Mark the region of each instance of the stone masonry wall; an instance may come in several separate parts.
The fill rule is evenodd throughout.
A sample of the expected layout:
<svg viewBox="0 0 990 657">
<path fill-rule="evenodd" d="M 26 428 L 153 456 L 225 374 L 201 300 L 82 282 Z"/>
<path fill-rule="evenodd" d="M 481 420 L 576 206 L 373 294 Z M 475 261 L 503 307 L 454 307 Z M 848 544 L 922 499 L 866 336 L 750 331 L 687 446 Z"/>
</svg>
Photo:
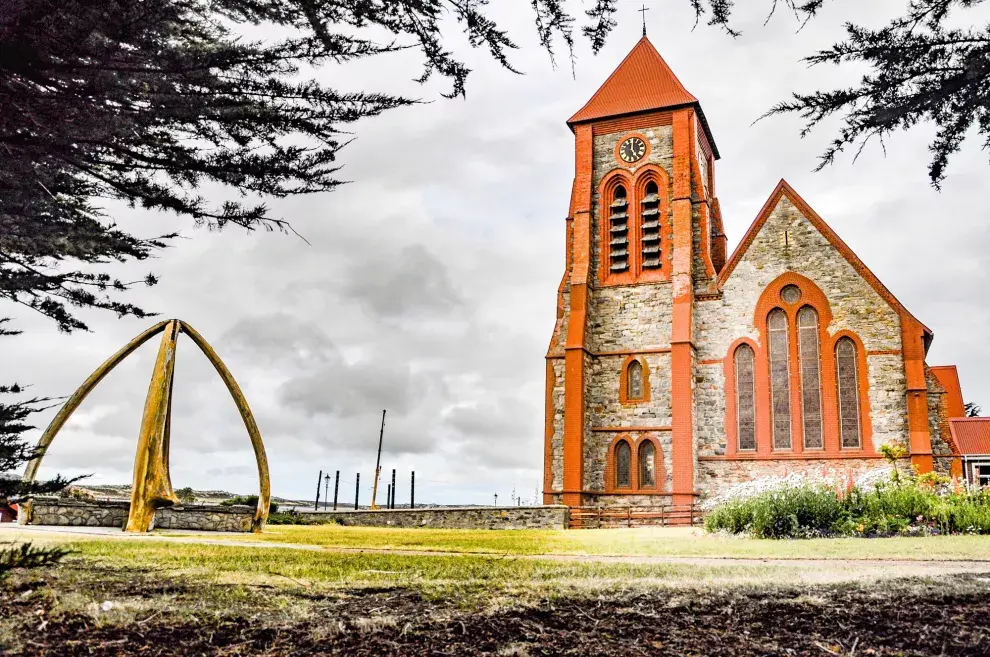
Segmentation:
<svg viewBox="0 0 990 657">
<path fill-rule="evenodd" d="M 122 529 L 126 523 L 130 505 L 129 501 L 82 500 L 39 496 L 34 498 L 31 525 L 42 525 L 114 527 Z M 248 506 L 187 505 L 158 509 L 152 528 L 240 532 L 250 532 L 254 509 Z"/>
<path fill-rule="evenodd" d="M 348 526 L 366 526 L 411 528 L 420 527 L 454 529 L 566 529 L 568 525 L 568 508 L 564 506 L 536 506 L 532 507 L 484 507 L 372 510 L 316 512 L 301 512 L 301 516 L 316 522 L 335 522 Z"/>
<path fill-rule="evenodd" d="M 794 271 L 809 278 L 821 288 L 831 307 L 833 319 L 827 329 L 830 335 L 846 328 L 859 336 L 868 352 L 887 352 L 868 355 L 869 397 L 873 430 L 873 443 L 877 447 L 884 443 L 907 444 L 906 386 L 901 348 L 899 316 L 853 268 L 840 252 L 826 240 L 789 199 L 783 196 L 759 233 L 724 285 L 722 299 L 698 302 L 695 323 L 699 365 L 696 380 L 697 385 L 696 412 L 700 456 L 721 455 L 725 446 L 724 415 L 724 372 L 720 360 L 725 357 L 732 342 L 741 337 L 760 338 L 754 323 L 755 304 L 764 287 L 786 271 Z M 786 229 L 788 233 L 786 247 L 782 235 Z"/>
<path fill-rule="evenodd" d="M 847 481 L 850 474 L 854 480 L 868 471 L 875 470 L 890 471 L 890 467 L 884 459 L 868 459 L 800 460 L 781 460 L 759 461 L 748 460 L 710 461 L 703 460 L 699 462 L 698 475 L 698 486 L 704 493 L 704 499 L 709 499 L 720 494 L 735 485 L 756 479 L 767 478 L 781 478 L 794 473 L 799 473 L 841 482 Z"/>
<path fill-rule="evenodd" d="M 80 526 L 97 527 L 112 527 L 123 528 L 126 523 L 130 505 L 128 501 L 88 501 L 39 496 L 34 498 L 33 503 L 31 524 L 36 525 Z"/>
</svg>

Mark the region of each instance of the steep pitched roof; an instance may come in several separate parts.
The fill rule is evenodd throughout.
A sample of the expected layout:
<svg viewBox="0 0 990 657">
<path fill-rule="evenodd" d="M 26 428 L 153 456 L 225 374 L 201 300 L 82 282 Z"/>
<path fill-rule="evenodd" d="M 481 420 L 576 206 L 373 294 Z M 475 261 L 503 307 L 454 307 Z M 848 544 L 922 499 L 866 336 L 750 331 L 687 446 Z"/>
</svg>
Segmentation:
<svg viewBox="0 0 990 657">
<path fill-rule="evenodd" d="M 787 197 L 825 238 L 893 309 L 906 314 L 917 321 L 872 272 L 832 229 L 797 193 L 785 180 L 781 179 L 752 224 L 720 273 L 717 280 L 718 288 L 722 287 L 749 248 L 775 208 L 783 197 Z M 919 322 L 929 338 L 933 333 L 925 325 Z"/>
<path fill-rule="evenodd" d="M 951 435 L 961 455 L 990 455 L 990 418 L 954 418 L 949 420 Z"/>
<path fill-rule="evenodd" d="M 944 389 L 946 390 L 946 399 L 948 415 L 949 418 L 956 418 L 965 417 L 965 409 L 964 400 L 961 391 L 961 387 L 956 366 L 950 365 L 948 366 L 932 366 L 930 369 Z"/>
<path fill-rule="evenodd" d="M 691 105 L 696 107 L 714 156 L 718 159 L 718 152 L 697 98 L 687 91 L 647 37 L 643 36 L 610 76 L 586 104 L 566 122 L 570 125 L 610 117 Z"/>
</svg>

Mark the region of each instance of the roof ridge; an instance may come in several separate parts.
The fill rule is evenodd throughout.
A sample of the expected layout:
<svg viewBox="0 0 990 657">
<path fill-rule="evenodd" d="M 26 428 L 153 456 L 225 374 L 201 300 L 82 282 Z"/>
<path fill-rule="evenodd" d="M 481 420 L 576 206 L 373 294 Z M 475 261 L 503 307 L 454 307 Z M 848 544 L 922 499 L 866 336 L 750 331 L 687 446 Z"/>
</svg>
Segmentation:
<svg viewBox="0 0 990 657">
<path fill-rule="evenodd" d="M 777 185 L 759 212 L 717 277 L 717 287 L 722 287 L 750 247 L 770 215 L 777 206 L 781 198 L 786 196 L 802 213 L 806 218 L 832 246 L 836 248 L 847 261 L 893 309 L 906 314 L 917 322 L 925 332 L 932 334 L 931 330 L 911 314 L 906 308 L 826 222 L 796 191 L 785 179 L 781 178 Z"/>
</svg>

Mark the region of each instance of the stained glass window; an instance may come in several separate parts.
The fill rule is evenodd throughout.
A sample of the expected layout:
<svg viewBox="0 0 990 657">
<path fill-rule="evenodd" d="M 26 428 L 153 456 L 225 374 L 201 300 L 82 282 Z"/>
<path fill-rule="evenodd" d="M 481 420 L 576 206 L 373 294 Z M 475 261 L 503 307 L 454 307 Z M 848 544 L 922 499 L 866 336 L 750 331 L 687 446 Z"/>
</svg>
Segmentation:
<svg viewBox="0 0 990 657">
<path fill-rule="evenodd" d="M 643 368 L 641 363 L 637 360 L 632 360 L 629 364 L 627 370 L 627 395 L 629 399 L 637 400 L 643 398 Z"/>
<path fill-rule="evenodd" d="M 755 420 L 755 355 L 753 350 L 748 344 L 743 344 L 736 349 L 734 359 L 738 450 L 752 450 L 756 448 Z"/>
<path fill-rule="evenodd" d="M 775 309 L 768 316 L 770 381 L 771 389 L 773 449 L 791 449 L 789 371 L 788 336 L 787 317 L 782 309 Z"/>
<path fill-rule="evenodd" d="M 656 485 L 656 457 L 654 444 L 650 440 L 646 440 L 638 447 L 639 475 L 639 486 L 645 488 L 654 488 Z"/>
<path fill-rule="evenodd" d="M 812 307 L 805 306 L 799 311 L 797 316 L 801 382 L 804 440 L 804 447 L 808 449 L 819 449 L 823 448 L 819 333 L 818 315 Z"/>
<path fill-rule="evenodd" d="M 847 337 L 842 337 L 835 345 L 840 425 L 841 444 L 843 448 L 859 448 L 861 443 L 858 376 L 859 378 L 856 347 L 853 340 Z"/>
<path fill-rule="evenodd" d="M 616 445 L 615 452 L 615 476 L 616 480 L 615 484 L 617 488 L 626 488 L 631 487 L 631 449 L 628 442 L 622 440 Z"/>
</svg>

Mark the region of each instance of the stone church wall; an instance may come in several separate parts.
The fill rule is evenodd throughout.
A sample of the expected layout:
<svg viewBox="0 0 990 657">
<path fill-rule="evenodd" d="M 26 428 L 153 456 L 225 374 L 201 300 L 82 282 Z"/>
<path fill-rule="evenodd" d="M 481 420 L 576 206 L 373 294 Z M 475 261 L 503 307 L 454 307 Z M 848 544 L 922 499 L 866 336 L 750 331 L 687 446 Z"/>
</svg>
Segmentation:
<svg viewBox="0 0 990 657">
<path fill-rule="evenodd" d="M 724 373 L 720 362 L 733 342 L 740 337 L 760 338 L 754 323 L 755 304 L 764 287 L 786 271 L 794 271 L 817 283 L 828 300 L 834 317 L 827 329 L 830 334 L 846 329 L 858 334 L 868 353 L 869 396 L 875 448 L 885 443 L 907 444 L 906 384 L 901 349 L 899 316 L 855 270 L 837 249 L 832 246 L 786 197 L 782 197 L 757 237 L 724 285 L 722 299 L 697 303 L 695 322 L 699 361 L 706 364 L 698 368 L 698 406 L 711 405 L 715 407 L 711 412 L 701 411 L 708 420 L 699 425 L 700 455 L 717 455 L 724 446 Z M 786 248 L 783 236 L 785 229 L 788 233 Z"/>
</svg>

